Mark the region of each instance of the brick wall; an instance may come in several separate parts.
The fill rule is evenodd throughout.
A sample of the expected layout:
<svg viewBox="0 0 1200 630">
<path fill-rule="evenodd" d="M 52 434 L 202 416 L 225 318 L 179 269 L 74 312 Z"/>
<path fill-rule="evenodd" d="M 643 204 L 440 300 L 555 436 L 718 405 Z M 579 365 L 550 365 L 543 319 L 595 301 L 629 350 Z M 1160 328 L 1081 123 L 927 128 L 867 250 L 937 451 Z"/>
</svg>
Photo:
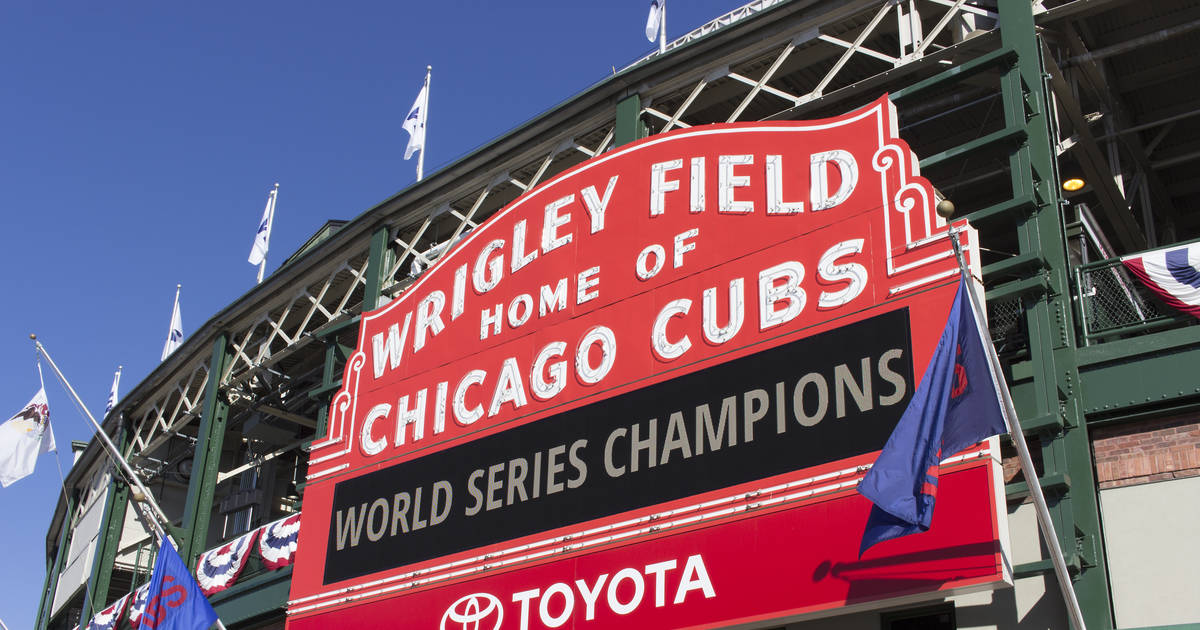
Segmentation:
<svg viewBox="0 0 1200 630">
<path fill-rule="evenodd" d="M 1102 489 L 1187 477 L 1200 476 L 1200 418 L 1193 415 L 1134 422 L 1090 429 L 1098 485 Z"/>
</svg>

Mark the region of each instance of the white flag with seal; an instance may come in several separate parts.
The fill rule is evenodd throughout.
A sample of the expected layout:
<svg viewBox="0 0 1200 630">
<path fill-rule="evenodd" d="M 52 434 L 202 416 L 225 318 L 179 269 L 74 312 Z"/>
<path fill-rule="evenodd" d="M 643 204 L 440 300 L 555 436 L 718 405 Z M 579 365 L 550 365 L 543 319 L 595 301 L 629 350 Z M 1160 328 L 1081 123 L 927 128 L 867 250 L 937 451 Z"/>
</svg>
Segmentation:
<svg viewBox="0 0 1200 630">
<path fill-rule="evenodd" d="M 663 15 L 665 10 L 665 0 L 651 0 L 650 9 L 645 28 L 645 35 L 650 42 L 654 42 L 658 37 L 660 27 L 661 27 Z"/>
<path fill-rule="evenodd" d="M 416 151 L 423 151 L 425 140 L 425 132 L 427 112 L 428 86 L 423 85 L 406 118 L 401 127 L 411 135 L 406 148 L 404 159 L 409 160 Z"/>
<path fill-rule="evenodd" d="M 6 422 L 0 426 L 0 485 L 6 487 L 33 472 L 38 454 L 55 450 L 55 442 L 49 421 L 49 410 L 44 388 L 40 388 L 28 405 Z"/>
</svg>

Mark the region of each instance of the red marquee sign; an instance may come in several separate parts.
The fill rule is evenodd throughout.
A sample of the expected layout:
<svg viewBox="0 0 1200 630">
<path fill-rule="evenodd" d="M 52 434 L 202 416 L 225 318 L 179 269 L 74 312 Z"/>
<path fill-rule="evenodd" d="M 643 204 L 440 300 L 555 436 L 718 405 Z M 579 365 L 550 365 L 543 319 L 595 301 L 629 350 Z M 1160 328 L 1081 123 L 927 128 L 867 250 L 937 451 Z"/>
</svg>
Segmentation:
<svg viewBox="0 0 1200 630">
<path fill-rule="evenodd" d="M 289 628 L 376 625 L 402 618 L 409 628 L 704 627 L 799 617 L 993 585 L 1004 581 L 1002 501 L 994 440 L 944 463 L 933 530 L 880 545 L 859 560 L 857 552 L 869 504 L 853 490 L 906 407 L 939 336 L 955 290 L 956 268 L 944 223 L 933 211 L 934 195 L 906 144 L 897 138 L 894 107 L 885 97 L 858 111 L 823 121 L 710 125 L 653 136 L 593 158 L 525 194 L 468 235 L 396 300 L 362 317 L 358 345 L 331 406 L 328 434 L 312 447 L 289 610 Z"/>
</svg>

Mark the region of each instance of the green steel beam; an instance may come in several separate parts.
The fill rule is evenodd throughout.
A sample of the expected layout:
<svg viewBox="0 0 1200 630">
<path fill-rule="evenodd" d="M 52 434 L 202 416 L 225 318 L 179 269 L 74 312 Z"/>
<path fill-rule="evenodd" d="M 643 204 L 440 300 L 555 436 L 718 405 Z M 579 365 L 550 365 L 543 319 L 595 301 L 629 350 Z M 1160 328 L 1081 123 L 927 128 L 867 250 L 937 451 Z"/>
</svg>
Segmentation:
<svg viewBox="0 0 1200 630">
<path fill-rule="evenodd" d="M 73 529 L 71 522 L 75 507 L 79 499 L 78 492 L 73 492 L 67 497 L 65 510 L 53 563 L 49 569 L 44 584 L 43 593 L 39 607 L 37 619 L 34 626 L 35 630 L 46 630 L 52 613 L 54 595 L 57 589 L 58 580 L 67 551 Z"/>
<path fill-rule="evenodd" d="M 989 279 L 1014 275 L 1026 275 L 1039 272 L 1046 267 L 1046 260 L 1038 253 L 1034 252 L 1014 256 L 992 264 L 984 265 L 982 269 L 983 276 Z"/>
<path fill-rule="evenodd" d="M 1000 48 L 971 60 L 958 66 L 951 68 L 926 79 L 892 92 L 890 96 L 893 102 L 900 103 L 916 95 L 924 93 L 934 88 L 942 89 L 948 82 L 960 82 L 966 79 L 997 67 L 1009 67 L 1016 58 L 1015 52 L 1006 48 Z"/>
<path fill-rule="evenodd" d="M 235 584 L 226 590 L 213 596 L 210 601 L 221 619 L 228 627 L 247 622 L 266 620 L 263 618 L 276 614 L 282 620 L 288 597 L 292 573 L 292 566 L 254 576 L 244 581 Z"/>
<path fill-rule="evenodd" d="M 979 228 L 989 228 L 1004 223 L 1014 224 L 1026 218 L 1037 209 L 1037 202 L 1033 195 L 1022 195 L 970 213 L 966 216 L 971 224 Z"/>
<path fill-rule="evenodd" d="M 330 398 L 330 394 L 341 387 L 342 375 L 338 368 L 339 361 L 343 363 L 354 352 L 355 348 L 349 348 L 338 343 L 337 336 L 344 330 L 357 326 L 360 320 L 360 315 L 326 326 L 313 333 L 325 343 L 325 353 L 322 378 L 322 384 L 307 394 L 310 399 L 326 403 L 318 409 L 316 436 L 322 436 L 326 434 Z"/>
<path fill-rule="evenodd" d="M 1190 400 L 1200 401 L 1200 385 L 1195 377 L 1196 366 L 1200 364 L 1200 328 L 1194 326 L 1158 333 L 1151 338 L 1143 337 L 1113 341 L 1080 350 L 1081 374 L 1085 413 L 1105 415 L 1140 407 L 1174 405 Z"/>
<path fill-rule="evenodd" d="M 646 137 L 647 131 L 645 124 L 641 119 L 641 100 L 639 94 L 633 94 L 618 102 L 616 109 L 616 119 L 615 124 L 613 146 L 621 146 L 642 138 Z"/>
<path fill-rule="evenodd" d="M 369 248 L 362 311 L 366 312 L 377 308 L 382 294 L 385 273 L 389 256 L 389 229 L 385 226 L 381 226 L 372 233 Z"/>
<path fill-rule="evenodd" d="M 227 333 L 222 333 L 215 338 L 210 362 L 201 420 L 198 432 L 182 525 L 182 529 L 185 533 L 180 555 L 189 566 L 193 566 L 198 555 L 205 550 L 216 487 L 229 407 L 221 392 L 222 378 L 226 367 L 232 357 Z"/>
<path fill-rule="evenodd" d="M 1030 418 L 1025 418 L 1021 420 L 1022 428 L 1026 434 L 1045 433 L 1053 435 L 1064 428 L 1064 422 L 1061 416 L 1055 412 L 1038 417 Z"/>
<path fill-rule="evenodd" d="M 1016 578 L 1032 577 L 1040 574 L 1052 572 L 1053 568 L 1052 560 L 1048 559 L 1014 565 L 1012 569 L 1013 575 Z M 1081 559 L 1077 554 L 1065 552 L 1066 557 L 1065 559 L 1068 571 L 1073 575 L 1078 575 L 1082 564 Z"/>
<path fill-rule="evenodd" d="M 1044 491 L 1061 494 L 1067 492 L 1071 489 L 1071 482 L 1069 476 L 1061 472 L 1055 472 L 1046 474 L 1039 478 L 1039 484 Z M 1005 489 L 1007 499 L 1011 500 L 1028 496 L 1030 492 L 1027 481 L 1020 481 L 1006 484 Z"/>
<path fill-rule="evenodd" d="M 991 300 L 1004 300 L 1022 296 L 1035 296 L 1043 294 L 1050 290 L 1048 275 L 1036 275 L 1019 280 L 1015 280 L 998 285 L 988 290 L 987 297 Z"/>
<path fill-rule="evenodd" d="M 1064 228 L 1059 212 L 1056 166 L 1048 110 L 1049 97 L 1032 3 L 1012 1 L 998 4 L 1002 47 L 1016 52 L 1016 62 L 1001 78 L 1006 130 L 1020 125 L 1028 130 L 1023 144 L 1010 155 L 1009 164 L 1014 198 L 1030 197 L 1038 206 L 1030 215 L 1017 223 L 1019 254 L 1042 255 L 1049 269 L 1038 282 L 1045 282 L 1046 292 L 1022 297 L 1026 320 L 1031 371 L 1032 418 L 1061 415 L 1066 430 L 1041 439 L 1044 476 L 1062 475 L 1074 483 L 1050 509 L 1064 550 L 1095 549 L 1094 555 L 1072 582 L 1089 628 L 1094 630 L 1114 627 L 1101 539 L 1098 504 L 1089 439 L 1083 413 L 1076 354 Z"/>
<path fill-rule="evenodd" d="M 959 146 L 954 147 L 920 160 L 919 164 L 922 169 L 930 169 L 942 163 L 959 159 L 962 155 L 997 145 L 1008 143 L 1017 144 L 1026 139 L 1027 130 L 1021 125 L 1012 125 L 981 137 Z"/>
</svg>

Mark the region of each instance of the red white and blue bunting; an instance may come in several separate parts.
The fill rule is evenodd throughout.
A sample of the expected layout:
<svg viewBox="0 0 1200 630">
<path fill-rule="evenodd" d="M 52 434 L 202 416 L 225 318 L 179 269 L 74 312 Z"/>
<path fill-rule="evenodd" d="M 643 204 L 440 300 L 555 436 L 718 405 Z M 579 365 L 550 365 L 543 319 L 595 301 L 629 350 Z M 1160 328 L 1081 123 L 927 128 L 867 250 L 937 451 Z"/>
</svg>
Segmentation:
<svg viewBox="0 0 1200 630">
<path fill-rule="evenodd" d="M 225 545 L 201 554 L 195 573 L 201 589 L 206 596 L 210 596 L 229 587 L 237 580 L 248 559 L 260 529 L 255 529 Z"/>
<path fill-rule="evenodd" d="M 263 526 L 259 540 L 259 552 L 264 564 L 268 569 L 277 570 L 289 565 L 293 562 L 297 546 L 297 540 L 300 523 L 300 514 L 295 514 Z"/>
<path fill-rule="evenodd" d="M 1181 311 L 1200 317 L 1200 242 L 1186 245 L 1164 248 L 1148 252 L 1122 257 L 1121 262 L 1148 287 L 1156 293 L 1167 304 Z"/>
<path fill-rule="evenodd" d="M 139 626 L 146 607 L 146 603 L 149 587 L 149 583 L 143 585 L 134 591 L 132 600 L 129 610 L 129 624 L 133 630 L 137 630 Z"/>
<path fill-rule="evenodd" d="M 100 611 L 90 620 L 86 626 L 86 630 L 110 630 L 116 627 L 125 609 L 125 605 L 130 595 L 126 594 L 108 607 Z"/>
</svg>

